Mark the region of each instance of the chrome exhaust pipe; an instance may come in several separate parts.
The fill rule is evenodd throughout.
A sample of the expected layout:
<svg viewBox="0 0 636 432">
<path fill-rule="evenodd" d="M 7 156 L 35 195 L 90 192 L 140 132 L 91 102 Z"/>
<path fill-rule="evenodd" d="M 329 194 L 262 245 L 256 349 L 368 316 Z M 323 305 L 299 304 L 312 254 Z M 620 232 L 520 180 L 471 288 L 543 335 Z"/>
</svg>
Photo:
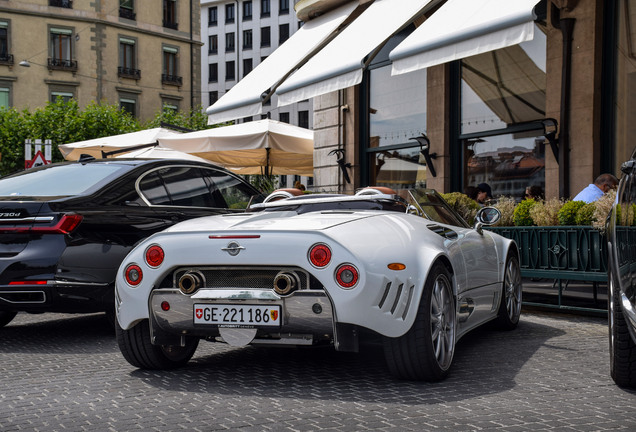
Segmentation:
<svg viewBox="0 0 636 432">
<path fill-rule="evenodd" d="M 289 295 L 300 287 L 300 279 L 298 275 L 294 272 L 279 272 L 274 279 L 273 285 L 274 291 L 278 294 L 282 296 Z"/>
<path fill-rule="evenodd" d="M 188 271 L 181 276 L 178 281 L 178 286 L 182 293 L 187 294 L 191 294 L 203 286 L 205 281 L 203 274 L 197 271 Z"/>
</svg>

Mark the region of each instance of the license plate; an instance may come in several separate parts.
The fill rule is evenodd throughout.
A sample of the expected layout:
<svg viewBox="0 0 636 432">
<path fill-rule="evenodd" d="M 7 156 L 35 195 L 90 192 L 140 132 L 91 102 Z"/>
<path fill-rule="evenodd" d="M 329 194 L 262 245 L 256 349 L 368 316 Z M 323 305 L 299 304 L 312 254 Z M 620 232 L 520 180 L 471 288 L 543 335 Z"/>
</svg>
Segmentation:
<svg viewBox="0 0 636 432">
<path fill-rule="evenodd" d="M 251 327 L 279 327 L 281 322 L 280 305 L 247 305 L 225 304 L 194 304 L 194 324 L 208 324 L 224 326 Z"/>
</svg>

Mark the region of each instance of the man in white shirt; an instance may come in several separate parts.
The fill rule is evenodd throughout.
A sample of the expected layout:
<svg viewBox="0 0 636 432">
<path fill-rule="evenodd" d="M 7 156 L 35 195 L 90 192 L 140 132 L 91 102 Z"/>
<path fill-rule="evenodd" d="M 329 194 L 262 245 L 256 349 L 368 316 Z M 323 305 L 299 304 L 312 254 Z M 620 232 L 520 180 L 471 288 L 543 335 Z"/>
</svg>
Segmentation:
<svg viewBox="0 0 636 432">
<path fill-rule="evenodd" d="M 589 203 L 596 201 L 611 189 L 615 189 L 618 184 L 618 179 L 614 175 L 606 173 L 597 177 L 593 184 L 590 184 L 580 192 L 573 198 L 573 201 L 582 201 Z"/>
</svg>

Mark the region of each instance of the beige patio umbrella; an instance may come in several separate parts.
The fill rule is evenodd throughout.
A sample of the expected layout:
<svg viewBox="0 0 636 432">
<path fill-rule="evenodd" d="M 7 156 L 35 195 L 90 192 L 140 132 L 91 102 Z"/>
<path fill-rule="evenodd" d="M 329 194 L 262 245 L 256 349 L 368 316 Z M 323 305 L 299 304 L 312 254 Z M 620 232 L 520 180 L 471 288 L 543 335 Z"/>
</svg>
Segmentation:
<svg viewBox="0 0 636 432">
<path fill-rule="evenodd" d="M 313 154 L 314 146 L 313 131 L 278 121 L 267 119 L 256 121 L 158 138 L 160 146 L 181 151 L 209 160 L 241 174 L 300 175 L 313 177 Z"/>
<path fill-rule="evenodd" d="M 116 155 L 115 158 L 154 159 L 179 159 L 184 160 L 199 161 L 207 163 L 211 163 L 210 161 L 191 154 L 172 149 L 157 146 L 140 149 Z"/>
<path fill-rule="evenodd" d="M 123 150 L 128 148 L 130 151 L 137 150 L 142 146 L 150 146 L 156 143 L 158 138 L 166 136 L 177 135 L 180 133 L 164 128 L 154 128 L 145 130 L 123 134 L 103 137 L 94 139 L 59 145 L 58 147 L 63 156 L 67 160 L 78 160 L 81 154 L 87 154 L 97 158 L 102 158 L 102 152 L 107 152 Z"/>
</svg>

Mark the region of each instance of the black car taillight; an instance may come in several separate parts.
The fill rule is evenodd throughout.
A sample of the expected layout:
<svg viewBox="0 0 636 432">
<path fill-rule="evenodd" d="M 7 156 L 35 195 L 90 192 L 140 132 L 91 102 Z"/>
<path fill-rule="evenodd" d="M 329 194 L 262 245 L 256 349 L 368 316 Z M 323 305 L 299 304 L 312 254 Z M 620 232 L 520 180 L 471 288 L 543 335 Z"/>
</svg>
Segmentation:
<svg viewBox="0 0 636 432">
<path fill-rule="evenodd" d="M 56 225 L 43 227 L 33 226 L 4 227 L 0 227 L 0 233 L 26 233 L 49 234 L 68 234 L 75 230 L 82 220 L 83 216 L 76 214 L 64 214 L 59 220 Z"/>
</svg>

